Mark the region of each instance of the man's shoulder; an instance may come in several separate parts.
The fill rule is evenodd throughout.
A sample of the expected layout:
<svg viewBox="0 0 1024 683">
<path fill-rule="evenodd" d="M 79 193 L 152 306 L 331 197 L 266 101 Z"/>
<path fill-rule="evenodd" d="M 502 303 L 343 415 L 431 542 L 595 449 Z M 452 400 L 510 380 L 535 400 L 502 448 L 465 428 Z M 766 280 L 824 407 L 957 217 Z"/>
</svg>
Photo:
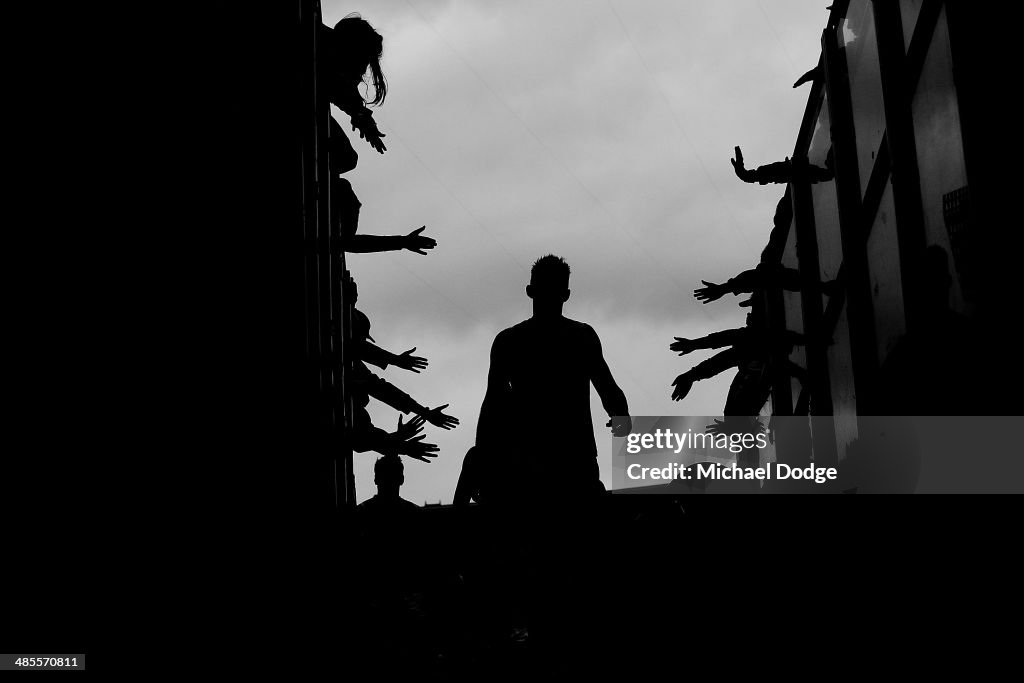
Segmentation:
<svg viewBox="0 0 1024 683">
<path fill-rule="evenodd" d="M 530 318 L 507 328 L 498 333 L 495 338 L 495 345 L 503 344 L 524 337 L 528 337 L 538 334 L 549 334 L 553 328 L 547 323 L 540 327 L 534 319 Z M 573 335 L 577 335 L 594 340 L 598 339 L 598 335 L 590 324 L 563 317 L 558 324 L 565 331 Z"/>
<path fill-rule="evenodd" d="M 495 344 L 496 344 L 510 340 L 528 333 L 528 325 L 531 320 L 527 319 L 504 329 L 497 334 L 495 338 Z"/>
<path fill-rule="evenodd" d="M 599 344 L 599 337 L 596 331 L 590 324 L 568 318 L 564 318 L 565 325 L 571 335 L 578 337 L 584 342 L 594 344 Z"/>
<path fill-rule="evenodd" d="M 358 512 L 370 512 L 378 510 L 397 510 L 403 512 L 420 510 L 420 506 L 405 499 L 400 497 L 396 499 L 384 498 L 376 495 L 355 506 Z"/>
<path fill-rule="evenodd" d="M 567 326 L 578 331 L 591 334 L 596 334 L 593 327 L 587 323 L 568 318 L 562 318 Z"/>
</svg>

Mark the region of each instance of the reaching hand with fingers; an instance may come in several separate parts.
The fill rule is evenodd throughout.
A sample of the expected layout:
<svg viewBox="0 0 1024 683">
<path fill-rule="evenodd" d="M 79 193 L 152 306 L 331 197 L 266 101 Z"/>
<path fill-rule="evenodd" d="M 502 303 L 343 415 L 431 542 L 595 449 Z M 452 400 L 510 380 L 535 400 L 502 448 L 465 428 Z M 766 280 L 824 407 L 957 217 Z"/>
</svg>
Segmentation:
<svg viewBox="0 0 1024 683">
<path fill-rule="evenodd" d="M 422 418 L 426 419 L 430 423 L 435 426 L 448 430 L 452 429 L 460 423 L 457 418 L 447 415 L 442 412 L 450 404 L 445 404 L 436 408 L 428 410 L 422 414 Z"/>
<path fill-rule="evenodd" d="M 694 289 L 694 298 L 705 304 L 710 303 L 719 299 L 730 291 L 725 284 L 718 284 L 701 280 L 705 287 Z"/>
<path fill-rule="evenodd" d="M 432 238 L 424 236 L 421 234 L 425 229 L 425 225 L 409 233 L 405 236 L 405 248 L 409 250 L 422 255 L 426 255 L 426 250 L 430 250 L 436 247 L 436 240 Z"/>
<path fill-rule="evenodd" d="M 395 453 L 407 456 L 425 462 L 430 462 L 429 458 L 437 457 L 438 447 L 434 444 L 422 442 L 426 435 L 416 435 L 423 430 L 424 420 L 423 416 L 417 416 L 408 422 L 403 424 L 403 419 L 400 414 L 398 421 L 398 425 L 395 432 L 391 436 L 394 441 L 393 447 Z"/>
<path fill-rule="evenodd" d="M 361 138 L 365 140 L 377 151 L 382 154 L 387 150 L 381 139 L 387 135 L 380 132 L 375 121 L 370 113 L 367 110 L 363 115 L 352 116 L 352 129 L 359 132 Z"/>
<path fill-rule="evenodd" d="M 687 372 L 677 377 L 671 385 L 675 387 L 672 394 L 672 400 L 677 401 L 681 400 L 686 397 L 693 385 L 693 378 L 692 380 Z"/>
<path fill-rule="evenodd" d="M 424 462 L 431 462 L 430 458 L 436 458 L 438 454 L 439 448 L 434 444 L 426 443 L 421 440 L 426 436 L 422 435 L 413 439 L 405 441 L 399 444 L 397 448 L 397 452 L 402 455 Z"/>
<path fill-rule="evenodd" d="M 394 357 L 392 365 L 418 374 L 422 370 L 427 367 L 428 363 L 426 358 L 410 355 L 417 349 L 414 347 Z"/>
<path fill-rule="evenodd" d="M 727 433 L 725 425 L 723 420 L 714 419 L 712 424 L 706 425 L 706 434 L 725 434 Z"/>
<path fill-rule="evenodd" d="M 735 172 L 738 178 L 745 182 L 751 183 L 756 181 L 755 171 L 751 170 L 745 169 L 743 156 L 740 147 L 736 145 L 735 150 L 735 158 L 731 160 Z"/>
<path fill-rule="evenodd" d="M 403 424 L 403 417 L 399 415 L 397 428 L 393 435 L 398 439 L 404 441 L 410 439 L 418 434 L 423 430 L 423 426 L 425 422 L 424 418 L 420 416 L 415 417 L 407 423 Z"/>
<path fill-rule="evenodd" d="M 692 340 L 675 336 L 676 341 L 670 344 L 670 350 L 679 354 L 680 356 L 688 354 L 697 348 L 696 343 Z"/>
</svg>

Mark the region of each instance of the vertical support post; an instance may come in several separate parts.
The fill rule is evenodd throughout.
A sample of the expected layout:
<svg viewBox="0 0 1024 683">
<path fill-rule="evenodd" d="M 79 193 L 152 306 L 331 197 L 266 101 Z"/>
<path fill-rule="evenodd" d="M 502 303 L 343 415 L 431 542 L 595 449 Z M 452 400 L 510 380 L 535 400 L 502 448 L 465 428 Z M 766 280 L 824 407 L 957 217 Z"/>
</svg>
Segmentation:
<svg viewBox="0 0 1024 683">
<path fill-rule="evenodd" d="M 886 124 L 886 137 L 891 165 L 891 180 L 898 242 L 907 331 L 912 334 L 919 324 L 920 310 L 915 293 L 916 260 L 925 245 L 923 210 L 920 189 L 920 179 L 913 125 L 911 80 L 906 72 L 907 63 L 903 41 L 903 30 L 898 3 L 875 0 L 873 4 Z"/>
<path fill-rule="evenodd" d="M 845 58 L 836 42 L 837 26 L 833 23 L 823 32 L 822 45 L 825 68 L 827 94 L 830 105 L 834 165 L 841 236 L 844 259 L 844 274 L 848 316 L 851 332 L 851 350 L 858 415 L 873 415 L 873 386 L 878 367 L 869 273 L 867 266 L 865 231 L 862 224 L 862 199 L 849 78 Z M 844 15 L 833 12 L 833 16 L 839 19 Z"/>
</svg>

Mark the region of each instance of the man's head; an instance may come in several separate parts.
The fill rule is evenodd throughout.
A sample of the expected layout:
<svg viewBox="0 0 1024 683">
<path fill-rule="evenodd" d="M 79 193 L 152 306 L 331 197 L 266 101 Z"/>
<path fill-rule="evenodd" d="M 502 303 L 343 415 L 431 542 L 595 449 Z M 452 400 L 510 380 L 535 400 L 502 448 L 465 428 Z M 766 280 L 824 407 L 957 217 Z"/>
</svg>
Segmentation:
<svg viewBox="0 0 1024 683">
<path fill-rule="evenodd" d="M 764 298 L 753 295 L 738 305 L 749 309 L 745 319 L 745 323 L 747 327 L 756 328 L 763 328 L 767 323 Z"/>
<path fill-rule="evenodd" d="M 370 329 L 370 323 L 369 319 L 364 313 L 357 309 L 353 309 L 352 318 L 352 337 L 357 341 L 363 341 L 365 340 L 374 341 L 369 333 Z"/>
<path fill-rule="evenodd" d="M 404 466 L 399 455 L 386 455 L 376 460 L 374 467 L 374 480 L 379 492 L 383 494 L 390 493 L 397 495 L 400 488 L 404 481 Z"/>
<path fill-rule="evenodd" d="M 570 268 L 563 258 L 552 255 L 546 255 L 535 262 L 532 268 L 530 283 L 527 287 L 527 294 L 534 302 L 535 313 L 538 309 L 544 311 L 561 311 L 562 304 L 569 298 L 570 292 L 568 287 Z"/>
</svg>

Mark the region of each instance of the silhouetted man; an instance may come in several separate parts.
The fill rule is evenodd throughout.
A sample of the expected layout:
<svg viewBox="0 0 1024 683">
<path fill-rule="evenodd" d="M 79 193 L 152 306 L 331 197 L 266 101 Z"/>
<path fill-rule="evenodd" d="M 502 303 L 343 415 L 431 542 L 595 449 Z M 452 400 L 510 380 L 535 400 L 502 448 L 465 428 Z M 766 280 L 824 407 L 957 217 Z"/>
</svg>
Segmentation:
<svg viewBox="0 0 1024 683">
<path fill-rule="evenodd" d="M 533 302 L 533 317 L 499 333 L 492 346 L 488 386 L 478 425 L 477 444 L 487 458 L 500 458 L 499 476 L 512 479 L 528 492 L 564 498 L 601 492 L 590 404 L 590 386 L 592 382 L 610 419 L 607 424 L 616 436 L 626 436 L 631 428 L 626 397 L 614 380 L 603 356 L 599 337 L 591 326 L 562 316 L 563 305 L 569 297 L 569 266 L 562 258 L 548 254 L 534 263 L 526 292 Z M 510 494 L 519 497 L 514 489 Z"/>
<path fill-rule="evenodd" d="M 364 564 L 370 581 L 388 591 L 408 586 L 414 573 L 409 571 L 412 563 L 418 560 L 423 532 L 419 524 L 421 508 L 400 496 L 400 488 L 404 482 L 404 465 L 399 455 L 386 455 L 376 460 L 374 467 L 374 481 L 377 488 L 377 495 L 357 505 L 356 513 L 362 546 L 359 561 Z"/>
<path fill-rule="evenodd" d="M 418 660 L 429 646 L 430 628 L 425 619 L 425 591 L 429 582 L 422 566 L 426 543 L 426 530 L 420 520 L 423 509 L 399 496 L 399 492 L 404 480 L 404 465 L 398 455 L 387 455 L 377 460 L 374 467 L 374 478 L 378 494 L 357 506 L 358 542 L 351 556 L 356 564 L 356 577 L 358 588 L 352 596 L 358 618 L 360 635 L 366 639 L 361 645 L 368 656 L 390 658 L 392 664 Z"/>
<path fill-rule="evenodd" d="M 408 519 L 408 514 L 416 514 L 420 507 L 400 497 L 400 488 L 404 482 L 404 466 L 400 457 L 396 455 L 387 455 L 377 459 L 374 466 L 374 482 L 377 488 L 377 495 L 365 501 L 358 506 L 360 516 L 364 518 L 392 517 Z"/>
</svg>

